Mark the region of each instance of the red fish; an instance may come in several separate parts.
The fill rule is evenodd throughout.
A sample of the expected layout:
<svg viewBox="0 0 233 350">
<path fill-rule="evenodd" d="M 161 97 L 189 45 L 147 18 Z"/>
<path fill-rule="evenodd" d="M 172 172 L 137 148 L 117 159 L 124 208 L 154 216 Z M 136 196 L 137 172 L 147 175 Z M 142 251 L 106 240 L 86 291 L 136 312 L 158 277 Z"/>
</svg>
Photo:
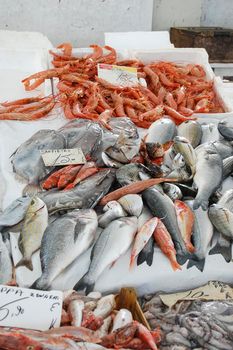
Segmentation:
<svg viewBox="0 0 233 350">
<path fill-rule="evenodd" d="M 194 222 L 194 215 L 190 207 L 183 202 L 179 200 L 175 200 L 175 202 L 174 202 L 177 218 L 179 228 L 187 249 L 192 254 L 195 250 L 195 248 L 191 242 L 191 238 Z"/>
</svg>

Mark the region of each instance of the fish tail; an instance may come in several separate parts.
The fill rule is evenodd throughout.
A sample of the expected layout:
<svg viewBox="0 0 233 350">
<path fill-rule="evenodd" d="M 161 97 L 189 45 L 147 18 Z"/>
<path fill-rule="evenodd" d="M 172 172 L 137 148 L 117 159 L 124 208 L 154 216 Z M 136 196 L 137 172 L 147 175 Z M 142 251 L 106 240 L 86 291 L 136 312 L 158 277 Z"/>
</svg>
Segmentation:
<svg viewBox="0 0 233 350">
<path fill-rule="evenodd" d="M 151 266 L 153 262 L 153 257 L 154 251 L 150 253 L 146 253 L 142 250 L 139 254 L 137 260 L 137 266 L 138 266 L 144 263 L 145 261 L 149 267 L 150 266 Z"/>
<path fill-rule="evenodd" d="M 232 259 L 232 249 L 231 245 L 227 246 L 222 246 L 217 242 L 215 246 L 209 251 L 209 255 L 220 254 L 224 257 L 225 260 L 228 264 Z"/>
<path fill-rule="evenodd" d="M 189 258 L 190 260 L 190 253 L 186 252 L 188 253 L 177 253 L 176 258 L 177 261 L 179 265 L 184 265 Z"/>
<path fill-rule="evenodd" d="M 27 258 L 23 257 L 16 265 L 15 267 L 17 268 L 18 267 L 23 266 L 27 267 L 30 271 L 33 271 L 33 266 L 31 258 Z"/>
<path fill-rule="evenodd" d="M 205 212 L 208 208 L 208 200 L 204 200 L 197 196 L 196 197 L 193 204 L 193 209 L 195 210 L 199 208 L 200 206 Z"/>
<path fill-rule="evenodd" d="M 87 273 L 75 284 L 76 285 L 72 288 L 77 291 L 80 290 L 86 290 L 86 294 L 88 294 L 93 291 L 95 285 L 95 281 L 90 280 L 88 277 L 88 273 Z"/>
<path fill-rule="evenodd" d="M 45 290 L 49 290 L 51 289 L 50 285 L 50 281 L 47 278 L 47 276 L 43 276 L 43 275 L 42 273 L 41 277 L 38 278 L 30 287 L 30 289 L 36 289 Z"/>
<path fill-rule="evenodd" d="M 198 260 L 194 258 L 193 259 L 189 259 L 188 266 L 187 264 L 187 269 L 192 268 L 190 267 L 196 266 L 196 268 L 202 272 L 203 272 L 205 264 L 205 258 Z"/>
</svg>

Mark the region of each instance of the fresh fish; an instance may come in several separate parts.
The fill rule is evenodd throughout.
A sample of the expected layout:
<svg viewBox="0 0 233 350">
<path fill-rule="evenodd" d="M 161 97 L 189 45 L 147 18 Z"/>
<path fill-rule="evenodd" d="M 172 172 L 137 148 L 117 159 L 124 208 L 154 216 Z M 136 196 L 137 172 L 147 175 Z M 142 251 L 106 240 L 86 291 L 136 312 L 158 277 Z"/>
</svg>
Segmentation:
<svg viewBox="0 0 233 350">
<path fill-rule="evenodd" d="M 82 316 L 84 308 L 84 304 L 83 300 L 79 299 L 73 299 L 69 304 L 68 308 L 68 312 L 70 316 L 71 322 L 71 326 L 80 327 L 82 323 Z"/>
<path fill-rule="evenodd" d="M 127 216 L 126 212 L 123 209 L 121 205 L 121 204 L 116 201 L 110 201 L 103 207 L 104 214 L 99 217 L 99 226 L 103 228 L 107 227 L 111 221 L 121 217 Z"/>
<path fill-rule="evenodd" d="M 138 255 L 145 246 L 146 244 L 153 234 L 158 222 L 158 219 L 155 217 L 147 221 L 138 232 L 135 238 L 133 247 L 131 252 L 130 263 L 130 268 L 132 268 L 135 260 Z"/>
<path fill-rule="evenodd" d="M 177 129 L 178 133 L 178 136 L 186 138 L 189 141 L 193 148 L 195 148 L 201 143 L 202 135 L 202 128 L 200 124 L 196 121 L 189 120 L 180 124 Z"/>
<path fill-rule="evenodd" d="M 118 201 L 123 208 L 130 216 L 134 216 L 139 217 L 141 213 L 143 208 L 143 204 L 141 196 L 140 196 L 136 194 L 129 194 L 120 198 Z"/>
<path fill-rule="evenodd" d="M 193 207 L 194 201 L 192 200 L 186 201 L 186 202 L 192 210 L 194 215 L 193 236 L 192 234 L 193 243 L 195 248 L 195 252 L 189 260 L 187 268 L 194 266 L 196 266 L 200 271 L 204 271 L 205 261 L 208 251 L 213 235 L 213 225 L 209 219 L 207 211 L 205 211 L 200 207 L 194 211 Z"/>
<path fill-rule="evenodd" d="M 173 147 L 171 147 L 166 151 L 165 151 L 163 159 L 163 165 L 170 169 L 172 169 L 173 161 L 173 160 L 176 155 L 176 153 Z"/>
<path fill-rule="evenodd" d="M 190 181 L 191 178 L 190 173 L 186 167 L 183 167 L 175 169 L 169 173 L 166 177 L 171 179 L 175 178 L 177 181 L 182 182 L 186 182 Z"/>
<path fill-rule="evenodd" d="M 229 238 L 219 233 L 218 232 L 217 241 L 214 247 L 209 251 L 209 255 L 220 254 L 221 254 L 227 263 L 231 262 L 232 258 L 232 240 Z"/>
<path fill-rule="evenodd" d="M 147 206 L 145 205 L 144 204 L 141 215 L 138 218 L 138 231 L 140 230 L 145 223 L 153 217 L 152 213 L 151 212 Z"/>
<path fill-rule="evenodd" d="M 196 164 L 197 158 L 196 160 L 196 155 L 194 149 L 188 140 L 183 137 L 177 136 L 174 138 L 174 142 L 173 147 L 177 153 L 180 153 L 183 157 L 187 166 L 191 169 L 191 172 L 193 176 L 195 174 Z"/>
<path fill-rule="evenodd" d="M 185 244 L 178 226 L 175 208 L 173 203 L 171 199 L 164 193 L 160 191 L 155 187 L 151 187 L 143 192 L 142 197 L 149 207 L 151 211 L 154 216 L 159 218 L 163 222 L 171 236 L 173 240 L 177 254 L 177 259 L 180 264 L 184 263 L 187 259 L 189 255 L 186 249 Z"/>
<path fill-rule="evenodd" d="M 233 189 L 230 189 L 226 191 L 219 200 L 218 202 L 218 206 L 219 205 L 223 207 L 228 209 L 233 212 Z"/>
<path fill-rule="evenodd" d="M 12 261 L 10 256 L 9 251 L 5 243 L 3 242 L 2 235 L 0 235 L 0 278 L 0 284 L 5 284 L 11 281 L 12 277 L 13 270 Z"/>
<path fill-rule="evenodd" d="M 201 125 L 202 129 L 202 135 L 201 144 L 212 142 L 219 140 L 219 135 L 220 137 L 218 130 L 217 125 L 212 123 L 208 124 L 204 123 Z"/>
<path fill-rule="evenodd" d="M 231 239 L 233 239 L 233 213 L 228 209 L 223 207 L 218 204 L 214 204 L 209 207 L 209 211 L 208 212 L 209 218 L 212 223 L 218 231 L 218 232 Z"/>
<path fill-rule="evenodd" d="M 174 184 L 170 183 L 164 183 L 163 185 L 163 189 L 166 195 L 167 194 L 173 201 L 177 199 L 182 199 L 183 195 L 182 196 L 182 192 L 179 187 Z"/>
<path fill-rule="evenodd" d="M 116 178 L 119 184 L 122 186 L 128 185 L 141 180 L 140 175 L 141 173 L 150 174 L 148 170 L 144 165 L 140 164 L 126 164 L 128 165 L 124 165 L 116 171 Z"/>
<path fill-rule="evenodd" d="M 145 246 L 141 251 L 138 256 L 137 261 L 137 265 L 139 265 L 145 262 L 146 260 L 147 265 L 150 266 L 151 266 L 153 262 L 154 248 L 154 240 L 153 235 L 148 241 Z M 149 209 L 144 204 L 143 209 L 141 214 L 138 218 L 138 231 L 140 230 L 145 223 L 153 217 Z"/>
<path fill-rule="evenodd" d="M 132 158 L 138 154 L 140 145 L 140 139 L 130 139 L 126 137 L 124 132 L 122 132 L 119 136 L 114 146 L 111 146 L 105 150 L 105 152 L 109 157 L 118 162 L 125 164 L 129 163 Z"/>
<path fill-rule="evenodd" d="M 64 191 L 52 190 L 54 191 L 48 191 L 38 194 L 38 195 L 46 204 L 50 215 L 60 211 L 67 210 L 82 208 L 91 208 L 95 207 L 98 202 L 109 190 L 113 182 L 115 177 L 114 170 L 110 170 L 102 170 L 90 177 L 81 182 L 78 186 L 70 190 Z"/>
<path fill-rule="evenodd" d="M 184 241 L 187 249 L 192 254 L 195 250 L 194 246 L 192 245 L 191 240 L 192 233 L 194 222 L 194 215 L 192 211 L 188 205 L 183 202 L 179 200 L 175 200 L 174 204 L 177 216 L 178 226 L 179 228 Z"/>
<path fill-rule="evenodd" d="M 161 145 L 163 145 L 173 140 L 174 136 L 176 136 L 177 132 L 176 126 L 174 122 L 169 118 L 160 118 L 160 119 L 152 123 L 148 130 L 145 138 L 145 142 L 148 143 L 157 143 Z"/>
<path fill-rule="evenodd" d="M 137 127 L 135 125 L 131 120 L 130 118 L 124 117 L 119 117 L 117 118 L 111 118 L 108 123 L 112 130 L 111 130 L 113 134 L 118 135 L 118 136 L 124 132 L 125 136 L 130 139 L 134 139 L 135 140 L 139 138 Z"/>
<path fill-rule="evenodd" d="M 176 251 L 171 237 L 166 227 L 160 219 L 159 218 L 156 228 L 154 232 L 154 237 L 155 241 L 163 253 L 167 256 L 171 263 L 171 265 L 174 270 L 181 269 L 181 268 L 177 261 L 176 256 Z"/>
<path fill-rule="evenodd" d="M 116 168 L 120 168 L 122 165 L 122 163 L 118 162 L 117 161 L 112 159 L 104 152 L 102 152 L 102 158 L 104 165 L 106 165 L 108 167 Z"/>
<path fill-rule="evenodd" d="M 208 207 L 208 202 L 211 195 L 218 189 L 221 184 L 222 180 L 222 174 L 223 170 L 222 160 L 220 156 L 215 147 L 211 144 L 207 144 L 200 153 L 199 151 L 197 157 L 196 172 L 194 178 L 194 188 L 198 188 L 198 192 L 194 202 L 193 208 L 196 209 L 201 206 L 206 211 Z"/>
<path fill-rule="evenodd" d="M 231 157 L 228 157 L 224 159 L 223 160 L 223 180 L 227 178 L 231 173 L 232 175 L 233 169 L 233 156 L 229 156 Z"/>
<path fill-rule="evenodd" d="M 213 142 L 213 144 L 217 150 L 222 159 L 228 158 L 229 157 L 233 155 L 233 148 L 230 142 L 225 140 L 221 140 Z"/>
<path fill-rule="evenodd" d="M 0 232 L 3 232 L 4 229 L 7 228 L 17 225 L 22 222 L 24 218 L 29 205 L 31 201 L 31 197 L 27 196 L 23 197 L 21 197 L 15 200 L 1 213 L 0 214 Z"/>
<path fill-rule="evenodd" d="M 106 296 L 105 296 L 98 300 L 96 308 L 93 313 L 95 317 L 100 317 L 104 319 L 104 318 L 108 317 L 111 313 L 116 307 L 115 295 L 114 294 L 110 294 Z"/>
<path fill-rule="evenodd" d="M 197 193 L 197 190 L 196 190 L 189 186 L 184 184 L 178 183 L 176 183 L 176 186 L 179 187 L 182 193 L 183 197 L 190 197 L 195 198 Z"/>
<path fill-rule="evenodd" d="M 100 338 L 91 330 L 84 327 L 64 326 L 61 327 L 48 329 L 50 330 L 42 332 L 42 333 L 51 336 L 49 337 L 56 338 L 54 337 L 60 338 L 60 337 L 73 339 L 75 341 L 80 343 L 83 342 L 92 342 L 94 346 L 95 344 L 100 342 Z M 43 349 L 43 350 L 47 350 L 48 349 Z M 55 347 L 54 350 L 56 349 Z"/>
<path fill-rule="evenodd" d="M 226 118 L 224 119 L 218 123 L 218 130 L 219 132 L 225 139 L 229 141 L 233 141 L 233 126 L 231 118 Z"/>
<path fill-rule="evenodd" d="M 116 261 L 120 256 L 126 252 L 132 243 L 137 229 L 137 217 L 127 217 L 125 218 L 120 218 L 110 223 L 108 227 L 103 230 L 94 246 L 92 250 L 91 257 L 91 262 L 88 271 L 74 287 L 75 290 L 83 289 L 86 288 L 86 294 L 93 290 L 96 281 L 105 269 L 108 266 Z"/>
<path fill-rule="evenodd" d="M 183 154 L 182 156 L 179 152 L 174 158 L 172 162 L 172 169 L 174 170 L 182 168 L 186 166 L 185 160 L 183 156 Z"/>
<path fill-rule="evenodd" d="M 93 242 L 98 225 L 97 216 L 93 209 L 85 209 L 81 210 L 75 210 L 61 217 L 48 226 L 44 233 L 41 244 L 40 258 L 41 260 L 42 274 L 40 278 L 33 283 L 32 288 L 45 290 L 49 288 L 52 281 L 69 265 L 79 256 L 89 248 Z"/>
<path fill-rule="evenodd" d="M 115 330 L 125 326 L 133 321 L 133 318 L 131 312 L 127 309 L 120 309 L 117 313 L 117 314 L 114 319 L 113 324 L 112 332 L 115 331 Z"/>
<path fill-rule="evenodd" d="M 38 185 L 40 181 L 44 179 L 46 175 L 50 173 L 53 167 L 46 167 L 44 163 L 41 155 L 41 151 L 51 150 L 56 149 L 61 149 L 65 148 L 65 139 L 62 135 L 57 132 L 53 130 L 41 130 L 36 133 L 30 138 L 21 145 L 19 147 L 12 156 L 12 160 L 13 170 L 16 174 L 24 178 L 31 185 Z"/>
<path fill-rule="evenodd" d="M 33 253 L 37 251 L 40 247 L 42 238 L 45 230 L 48 224 L 48 213 L 47 208 L 44 202 L 40 199 L 36 197 L 33 197 L 26 212 L 26 214 L 22 226 L 19 239 L 19 247 L 23 256 L 21 260 L 17 263 L 16 267 L 22 266 L 26 266 L 29 270 L 33 271 L 32 257 Z"/>
</svg>

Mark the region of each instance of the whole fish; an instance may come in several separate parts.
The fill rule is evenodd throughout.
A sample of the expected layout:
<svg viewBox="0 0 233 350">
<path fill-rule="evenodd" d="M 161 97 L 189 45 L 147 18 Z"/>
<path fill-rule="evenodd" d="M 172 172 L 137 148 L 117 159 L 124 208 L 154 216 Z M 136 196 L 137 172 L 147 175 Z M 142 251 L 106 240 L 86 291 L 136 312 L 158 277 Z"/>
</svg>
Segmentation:
<svg viewBox="0 0 233 350">
<path fill-rule="evenodd" d="M 219 200 L 218 202 L 218 206 L 219 205 L 230 210 L 232 213 L 233 211 L 233 189 L 230 189 L 226 191 Z"/>
<path fill-rule="evenodd" d="M 116 178 L 119 184 L 122 186 L 128 185 L 141 180 L 140 175 L 141 173 L 146 175 L 150 175 L 150 173 L 149 171 L 144 165 L 140 164 L 128 164 L 124 165 L 116 171 Z"/>
<path fill-rule="evenodd" d="M 159 218 L 156 228 L 154 232 L 154 237 L 155 241 L 163 253 L 167 256 L 171 263 L 171 265 L 174 270 L 181 269 L 181 268 L 177 261 L 176 256 L 176 251 L 171 237 L 166 227 L 160 219 Z"/>
<path fill-rule="evenodd" d="M 2 232 L 7 228 L 12 227 L 21 223 L 24 218 L 29 205 L 31 201 L 31 197 L 27 196 L 23 197 L 21 197 L 15 200 L 1 213 L 0 214 L 0 232 Z"/>
<path fill-rule="evenodd" d="M 219 140 L 219 134 L 218 129 L 216 124 L 210 123 L 208 124 L 204 123 L 201 125 L 202 129 L 202 135 L 201 144 L 207 143 L 209 142 L 213 142 L 217 140 Z"/>
<path fill-rule="evenodd" d="M 177 136 L 174 138 L 174 142 L 173 147 L 177 153 L 180 153 L 183 157 L 187 166 L 191 169 L 192 175 L 196 174 L 195 173 L 196 165 L 197 158 L 196 160 L 196 155 L 194 149 L 189 141 L 183 137 Z"/>
<path fill-rule="evenodd" d="M 142 197 L 136 194 L 129 194 L 120 198 L 118 201 L 123 208 L 130 216 L 134 216 L 139 217 L 142 211 L 143 207 L 143 203 L 141 198 Z"/>
<path fill-rule="evenodd" d="M 131 312 L 127 309 L 121 308 L 117 313 L 117 314 L 114 319 L 113 323 L 112 332 L 115 331 L 115 330 L 125 326 L 133 321 L 133 318 Z"/>
<path fill-rule="evenodd" d="M 110 201 L 103 207 L 104 214 L 101 215 L 98 220 L 99 222 L 99 226 L 103 228 L 107 227 L 111 221 L 121 217 L 127 216 L 126 212 L 123 209 L 121 205 L 121 204 L 116 201 Z"/>
<path fill-rule="evenodd" d="M 224 159 L 229 157 L 233 155 L 233 148 L 231 142 L 224 140 L 221 140 L 213 142 L 213 144 L 217 150 L 222 159 Z"/>
<path fill-rule="evenodd" d="M 2 235 L 0 235 L 0 253 L 1 251 L 0 258 L 0 284 L 6 284 L 11 281 L 12 277 L 13 279 L 12 272 L 13 274 L 13 269 L 11 257 L 8 249 L 6 245 L 3 241 Z"/>
<path fill-rule="evenodd" d="M 87 273 L 78 281 L 74 287 L 75 290 L 83 289 L 86 288 L 86 294 L 93 290 L 96 281 L 105 269 L 108 266 L 116 261 L 120 256 L 126 252 L 132 243 L 137 230 L 137 217 L 126 217 L 124 218 L 120 218 L 111 222 L 108 227 L 103 230 L 94 246 L 92 250 L 91 257 L 91 262 Z"/>
<path fill-rule="evenodd" d="M 220 156 L 215 147 L 211 144 L 206 144 L 202 151 L 198 152 L 197 157 L 196 172 L 194 178 L 194 188 L 198 189 L 197 195 L 194 202 L 193 208 L 196 209 L 201 206 L 204 210 L 207 210 L 210 196 L 218 189 L 221 184 L 222 180 L 222 176 L 223 168 L 222 160 Z"/>
<path fill-rule="evenodd" d="M 115 135 L 119 135 L 118 136 L 124 132 L 125 136 L 130 139 L 134 139 L 135 140 L 139 138 L 139 136 L 137 128 L 130 118 L 124 117 L 120 117 L 116 118 L 111 118 L 108 123 L 111 128 L 111 132 Z"/>
<path fill-rule="evenodd" d="M 115 295 L 114 294 L 110 294 L 106 296 L 105 296 L 98 300 L 96 308 L 93 313 L 95 317 L 102 317 L 103 319 L 109 316 L 116 307 Z"/>
<path fill-rule="evenodd" d="M 76 327 L 80 327 L 82 323 L 82 315 L 84 308 L 84 304 L 83 300 L 79 299 L 74 299 L 69 303 L 68 310 L 69 315 L 71 319 L 71 325 Z"/>
<path fill-rule="evenodd" d="M 160 119 L 152 123 L 148 130 L 145 138 L 145 142 L 148 143 L 156 143 L 162 145 L 163 145 L 173 140 L 174 136 L 176 136 L 177 132 L 176 126 L 174 122 L 169 118 L 160 118 Z"/>
<path fill-rule="evenodd" d="M 223 207 L 218 204 L 214 204 L 209 207 L 209 209 L 208 213 L 210 220 L 215 227 L 218 231 L 218 232 L 231 239 L 233 239 L 233 213 L 228 209 Z"/>
<path fill-rule="evenodd" d="M 179 200 L 175 200 L 174 204 L 177 216 L 178 226 L 185 243 L 187 250 L 192 254 L 195 250 L 194 246 L 192 245 L 191 240 L 192 233 L 194 222 L 194 215 L 192 211 L 188 205 L 183 202 Z"/>
<path fill-rule="evenodd" d="M 64 191 L 58 191 L 56 190 L 43 192 L 37 195 L 46 203 L 50 215 L 60 211 L 67 210 L 82 208 L 91 208 L 95 207 L 98 202 L 109 190 L 113 182 L 115 177 L 114 170 L 110 170 L 102 170 L 90 177 L 86 179 L 82 182 L 76 187 L 70 190 Z"/>
<path fill-rule="evenodd" d="M 111 146 L 105 150 L 105 153 L 111 158 L 121 163 L 125 164 L 129 163 L 132 158 L 138 154 L 140 145 L 140 138 L 134 139 L 127 138 L 124 132 L 122 132 L 119 136 L 114 146 Z"/>
<path fill-rule="evenodd" d="M 48 213 L 47 208 L 44 202 L 40 199 L 36 197 L 33 197 L 26 212 L 26 214 L 22 226 L 19 239 L 19 247 L 23 256 L 22 256 L 21 260 L 17 263 L 16 267 L 22 266 L 26 266 L 29 270 L 33 271 L 32 258 L 32 254 L 37 251 L 40 247 L 42 238 L 45 230 L 48 224 Z"/>
<path fill-rule="evenodd" d="M 175 208 L 174 204 L 170 198 L 162 191 L 160 191 L 155 187 L 151 187 L 144 191 L 143 192 L 142 197 L 150 209 L 153 215 L 159 218 L 163 222 L 171 236 L 173 240 L 177 254 L 177 259 L 180 264 L 185 263 L 189 255 L 185 246 L 185 244 L 178 226 Z"/>
<path fill-rule="evenodd" d="M 193 236 L 192 234 L 193 243 L 195 248 L 195 252 L 189 260 L 187 268 L 195 266 L 201 271 L 205 270 L 204 269 L 206 256 L 207 256 L 210 245 L 213 235 L 213 226 L 209 219 L 207 211 L 204 211 L 201 207 L 196 210 L 193 209 L 194 200 L 190 200 L 186 202 L 192 210 L 194 215 Z"/>
<path fill-rule="evenodd" d="M 182 192 L 179 187 L 174 184 L 170 183 L 164 183 L 163 185 L 163 189 L 166 195 L 167 194 L 173 201 L 177 199 L 182 199 L 183 195 L 182 196 Z"/>
<path fill-rule="evenodd" d="M 158 223 L 158 218 L 154 217 L 147 221 L 138 232 L 135 238 L 135 239 L 131 253 L 130 262 L 130 267 L 131 269 L 133 265 L 136 258 L 141 251 L 144 247 L 153 234 L 154 231 Z"/>
<path fill-rule="evenodd" d="M 42 273 L 41 277 L 33 283 L 32 288 L 45 290 L 49 288 L 52 281 L 69 265 L 79 256 L 89 248 L 93 242 L 98 225 L 97 216 L 93 209 L 83 209 L 81 210 L 75 210 L 67 214 L 62 216 L 47 227 L 42 238 L 40 254 Z"/>
<path fill-rule="evenodd" d="M 231 120 L 228 119 L 230 118 L 228 118 L 221 120 L 218 124 L 218 130 L 219 132 L 225 139 L 229 141 L 233 141 L 233 125 Z"/>
<path fill-rule="evenodd" d="M 11 160 L 13 167 L 13 171 L 18 175 L 24 178 L 31 185 L 38 185 L 40 181 L 44 179 L 46 175 L 50 173 L 53 167 L 46 167 L 44 163 L 41 155 L 41 151 L 51 150 L 56 149 L 61 149 L 65 148 L 65 139 L 62 135 L 57 132 L 53 130 L 41 130 L 36 133 L 30 138 L 22 144 L 19 147 L 14 153 Z"/>
<path fill-rule="evenodd" d="M 232 175 L 233 169 L 233 156 L 229 156 L 231 157 L 228 157 L 224 159 L 223 160 L 223 180 L 227 178 L 231 173 Z"/>
<path fill-rule="evenodd" d="M 189 141 L 193 148 L 195 148 L 201 143 L 202 135 L 202 128 L 200 123 L 196 121 L 190 120 L 189 120 L 180 124 L 177 129 L 178 133 L 178 136 L 186 138 Z"/>
<path fill-rule="evenodd" d="M 154 248 L 154 240 L 153 235 L 148 241 L 144 247 L 139 254 L 137 260 L 137 264 L 138 266 L 146 261 L 147 265 L 150 266 L 151 266 L 153 262 Z M 144 204 L 143 209 L 141 214 L 138 218 L 138 232 L 146 222 L 153 217 L 153 216 L 149 209 Z"/>
</svg>

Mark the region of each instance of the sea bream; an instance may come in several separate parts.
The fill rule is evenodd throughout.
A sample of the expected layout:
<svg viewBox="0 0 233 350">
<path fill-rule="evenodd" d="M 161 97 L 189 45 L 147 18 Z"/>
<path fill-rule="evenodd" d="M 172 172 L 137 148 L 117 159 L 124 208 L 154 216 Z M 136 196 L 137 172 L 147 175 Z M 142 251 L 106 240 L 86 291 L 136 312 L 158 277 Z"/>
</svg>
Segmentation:
<svg viewBox="0 0 233 350">
<path fill-rule="evenodd" d="M 49 225 L 45 231 L 42 240 L 40 254 L 42 273 L 41 277 L 33 283 L 32 288 L 45 290 L 49 289 L 52 281 L 69 265 L 79 256 L 90 247 L 94 240 L 98 224 L 97 215 L 93 209 L 83 209 L 81 210 L 74 210 L 62 216 Z"/>
<path fill-rule="evenodd" d="M 131 245 L 134 239 L 134 237 L 137 231 L 137 217 L 124 217 L 115 220 L 110 223 L 101 233 L 92 250 L 91 255 L 91 260 L 89 268 L 86 274 L 78 281 L 74 287 L 75 290 L 86 289 L 86 295 L 93 290 L 96 282 L 99 277 L 105 269 L 107 267 L 114 263 L 118 258 L 126 252 Z"/>
<path fill-rule="evenodd" d="M 212 204 L 209 208 L 208 212 L 209 218 L 210 219 L 212 223 L 218 231 L 218 232 L 231 239 L 233 239 L 233 213 L 228 209 L 218 204 Z"/>
</svg>

